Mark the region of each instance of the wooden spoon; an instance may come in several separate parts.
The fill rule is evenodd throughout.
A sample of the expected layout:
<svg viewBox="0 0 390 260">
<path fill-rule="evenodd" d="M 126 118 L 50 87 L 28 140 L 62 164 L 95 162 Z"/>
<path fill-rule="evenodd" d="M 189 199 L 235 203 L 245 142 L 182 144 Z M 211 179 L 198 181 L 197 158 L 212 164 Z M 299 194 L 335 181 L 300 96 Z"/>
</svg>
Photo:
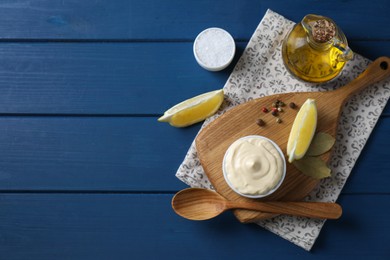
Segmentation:
<svg viewBox="0 0 390 260">
<path fill-rule="evenodd" d="M 216 192 L 210 190 L 198 188 L 189 188 L 178 192 L 172 199 L 172 207 L 177 214 L 185 218 L 192 220 L 206 220 L 215 217 L 229 209 L 246 209 L 270 213 L 290 215 L 326 219 L 336 219 L 340 217 L 342 213 L 341 206 L 335 203 L 315 202 L 258 202 L 260 201 L 247 202 L 229 201 Z"/>
</svg>

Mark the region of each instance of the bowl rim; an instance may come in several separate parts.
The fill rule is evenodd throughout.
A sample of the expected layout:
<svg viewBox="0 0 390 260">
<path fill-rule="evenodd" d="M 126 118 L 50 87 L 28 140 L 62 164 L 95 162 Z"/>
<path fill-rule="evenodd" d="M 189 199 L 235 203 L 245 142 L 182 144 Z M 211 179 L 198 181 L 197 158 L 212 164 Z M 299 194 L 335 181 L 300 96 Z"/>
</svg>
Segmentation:
<svg viewBox="0 0 390 260">
<path fill-rule="evenodd" d="M 226 182 L 231 189 L 236 193 L 244 197 L 257 199 L 255 198 L 262 198 L 268 196 L 272 194 L 277 190 L 279 189 L 285 178 L 286 174 L 286 159 L 281 149 L 275 142 L 268 138 L 264 136 L 256 135 L 247 135 L 249 136 L 244 136 L 236 140 L 232 143 L 230 145 L 226 151 L 223 159 L 222 166 L 223 175 Z M 227 176 L 227 171 L 225 168 L 226 162 L 226 158 L 229 150 L 231 146 L 235 143 L 249 138 L 253 138 L 262 139 L 269 141 L 276 149 L 281 157 L 283 162 L 283 170 L 282 175 L 279 181 L 275 187 L 264 194 L 259 194 L 255 195 L 245 194 L 237 190 L 231 183 L 228 177 Z"/>
<path fill-rule="evenodd" d="M 199 65 L 203 68 L 210 71 L 219 71 L 224 69 L 230 65 L 234 58 L 236 51 L 236 45 L 234 39 L 230 33 L 223 29 L 218 27 L 210 27 L 200 32 L 195 39 L 193 45 L 193 52 L 196 60 Z M 205 64 L 205 63 L 201 61 L 196 50 L 196 44 L 201 36 L 205 33 L 211 30 L 215 30 L 223 32 L 230 40 L 232 44 L 233 48 L 231 56 L 227 62 L 219 66 L 209 66 Z"/>
</svg>

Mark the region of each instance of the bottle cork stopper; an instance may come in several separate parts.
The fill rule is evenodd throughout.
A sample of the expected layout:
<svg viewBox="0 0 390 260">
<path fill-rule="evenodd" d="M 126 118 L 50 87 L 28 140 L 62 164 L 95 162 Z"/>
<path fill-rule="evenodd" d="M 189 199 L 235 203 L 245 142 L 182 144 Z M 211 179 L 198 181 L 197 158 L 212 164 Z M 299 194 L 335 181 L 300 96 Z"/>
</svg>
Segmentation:
<svg viewBox="0 0 390 260">
<path fill-rule="evenodd" d="M 335 25 L 331 22 L 325 19 L 321 19 L 317 21 L 312 25 L 312 34 L 314 41 L 318 42 L 319 43 L 324 43 L 330 41 L 336 34 L 336 29 Z"/>
</svg>

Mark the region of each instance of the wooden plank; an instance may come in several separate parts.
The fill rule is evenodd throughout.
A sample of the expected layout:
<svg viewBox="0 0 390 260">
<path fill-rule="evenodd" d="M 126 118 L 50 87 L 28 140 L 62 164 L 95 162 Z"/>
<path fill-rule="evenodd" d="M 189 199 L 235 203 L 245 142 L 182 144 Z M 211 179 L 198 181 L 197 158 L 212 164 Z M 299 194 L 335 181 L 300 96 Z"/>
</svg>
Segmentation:
<svg viewBox="0 0 390 260">
<path fill-rule="evenodd" d="M 380 193 L 382 191 L 390 190 L 381 185 L 382 181 L 386 186 L 390 185 L 390 179 L 388 175 L 388 169 L 390 169 L 390 164 L 388 159 L 387 142 L 390 144 L 389 136 L 390 132 L 390 117 L 383 117 L 379 119 L 362 152 L 358 158 L 356 163 L 343 189 L 343 193 L 349 193 L 360 192 L 358 193 L 376 192 Z"/>
<path fill-rule="evenodd" d="M 270 8 L 297 22 L 301 20 L 303 16 L 309 13 L 316 13 L 332 17 L 345 31 L 347 36 L 351 39 L 390 39 L 390 30 L 383 29 L 385 24 L 389 24 L 389 18 L 390 6 L 387 0 L 371 0 L 369 4 L 364 0 L 346 1 L 330 0 L 325 2 L 300 0 L 291 2 L 270 0 L 243 0 L 238 4 L 235 0 L 217 1 L 197 1 L 185 2 L 178 0 L 173 0 L 168 3 L 163 1 L 149 0 L 140 1 L 132 0 L 122 0 L 112 1 L 108 0 L 60 1 L 45 0 L 32 2 L 26 0 L 8 1 L 0 5 L 0 17 L 2 17 L 0 25 L 0 34 L 2 39 L 126 39 L 130 40 L 159 39 L 193 39 L 199 32 L 207 27 L 217 26 L 225 28 L 238 38 L 247 39 L 251 36 L 267 9 Z"/>
<path fill-rule="evenodd" d="M 62 118 L 50 117 L 15 117 L 17 118 L 0 118 L 0 146 L 4 156 L 0 156 L 0 190 L 105 190 L 124 191 L 154 190 L 161 191 L 183 188 L 183 184 L 174 176 L 178 167 L 185 155 L 199 127 L 182 130 L 173 128 L 166 124 L 158 123 L 156 118 L 123 118 L 119 117 L 99 118 L 67 117 Z"/>
<path fill-rule="evenodd" d="M 334 259 L 334 256 L 355 259 L 386 259 L 390 256 L 388 246 L 390 235 L 390 224 L 387 217 L 390 213 L 390 195 L 343 195 L 339 201 L 343 208 L 343 216 L 338 220 L 327 221 L 311 253 L 307 252 L 287 241 L 255 225 L 246 225 L 238 223 L 231 213 L 226 213 L 212 220 L 200 222 L 188 221 L 176 215 L 170 207 L 171 194 L 160 195 L 155 194 L 0 194 L 0 255 L 5 259 L 159 259 L 162 255 L 168 259 L 245 259 L 266 257 L 273 259 L 312 259 L 313 255 L 318 259 Z"/>
<path fill-rule="evenodd" d="M 196 95 L 223 87 L 234 65 L 221 72 L 210 72 L 203 69 L 196 63 L 192 51 L 192 43 L 106 43 L 102 44 L 90 43 L 66 44 L 62 43 L 48 44 L 37 43 L 33 44 L 16 44 L 6 43 L 0 44 L 0 53 L 2 60 L 0 67 L 0 114 L 8 113 L 39 114 L 162 114 L 165 110 L 179 102 Z M 390 56 L 390 42 L 366 42 L 358 42 L 357 49 L 363 51 L 373 58 L 377 56 L 386 55 Z M 236 56 L 236 62 L 245 46 L 246 42 L 240 42 L 238 46 L 239 50 Z"/>
<path fill-rule="evenodd" d="M 165 43 L 161 44 L 151 43 L 143 44 L 139 43 L 125 44 L 117 43 L 97 44 L 0 44 L 0 54 L 3 60 L 0 70 L 0 105 L 0 113 L 48 114 L 160 114 L 174 104 L 190 97 L 215 89 L 222 88 L 228 77 L 228 70 L 220 73 L 209 73 L 196 64 L 192 51 L 192 43 Z"/>
<path fill-rule="evenodd" d="M 184 129 L 178 129 L 162 123 L 157 122 L 155 117 L 108 117 L 0 117 L 0 176 L 0 191 L 125 191 L 131 192 L 138 191 L 162 192 L 175 191 L 187 187 L 182 182 L 175 178 L 175 174 L 199 128 L 200 124 Z M 389 192 L 390 182 L 388 171 L 390 167 L 387 150 L 380 147 L 390 147 L 390 117 L 385 117 L 380 120 L 360 158 L 357 166 L 352 173 L 351 180 L 347 182 L 345 192 L 349 193 L 360 192 L 373 192 L 382 193 Z"/>
<path fill-rule="evenodd" d="M 354 40 L 350 40 L 349 44 L 353 51 L 369 59 L 374 60 L 379 57 L 382 56 L 386 56 L 390 57 L 390 51 L 388 48 L 389 41 L 374 41 Z"/>
</svg>

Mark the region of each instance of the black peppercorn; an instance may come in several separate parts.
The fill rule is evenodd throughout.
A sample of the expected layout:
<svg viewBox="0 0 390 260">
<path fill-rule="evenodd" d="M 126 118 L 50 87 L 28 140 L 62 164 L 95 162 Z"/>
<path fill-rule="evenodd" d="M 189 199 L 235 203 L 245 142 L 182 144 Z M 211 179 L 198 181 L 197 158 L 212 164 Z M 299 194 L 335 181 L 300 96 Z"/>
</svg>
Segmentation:
<svg viewBox="0 0 390 260">
<path fill-rule="evenodd" d="M 262 126 L 266 125 L 265 124 L 265 122 L 261 119 L 257 119 L 256 121 L 257 125 Z"/>
<path fill-rule="evenodd" d="M 289 103 L 289 107 L 293 109 L 295 109 L 297 107 L 295 103 L 294 102 L 290 102 L 292 103 Z"/>
</svg>

